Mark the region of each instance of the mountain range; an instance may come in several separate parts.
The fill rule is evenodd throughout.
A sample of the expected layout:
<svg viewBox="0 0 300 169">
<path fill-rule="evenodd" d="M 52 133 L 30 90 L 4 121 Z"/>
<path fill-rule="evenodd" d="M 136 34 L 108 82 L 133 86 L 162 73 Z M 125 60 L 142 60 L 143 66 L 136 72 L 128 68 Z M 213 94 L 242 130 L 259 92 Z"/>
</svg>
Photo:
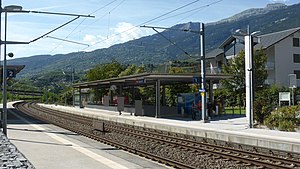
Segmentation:
<svg viewBox="0 0 300 169">
<path fill-rule="evenodd" d="M 168 61 L 181 60 L 189 59 L 191 57 L 197 57 L 199 52 L 199 34 L 190 32 L 176 31 L 177 30 L 188 29 L 195 32 L 199 31 L 199 23 L 190 22 L 176 25 L 158 34 L 144 37 L 119 44 L 114 45 L 108 48 L 99 49 L 89 52 L 76 52 L 67 54 L 47 55 L 38 55 L 24 58 L 20 58 L 9 60 L 7 64 L 18 65 L 25 65 L 25 67 L 18 75 L 18 77 L 28 77 L 28 78 L 53 71 L 71 71 L 74 67 L 77 72 L 84 72 L 92 68 L 98 64 L 109 62 L 114 59 L 123 64 L 153 64 L 155 65 L 164 63 Z M 233 16 L 216 22 L 205 24 L 205 45 L 206 53 L 216 48 L 237 29 L 246 29 L 249 24 L 252 31 L 260 31 L 265 34 L 293 28 L 300 27 L 300 3 L 288 6 L 280 3 L 268 4 L 265 8 L 259 8 L 249 9 Z"/>
</svg>

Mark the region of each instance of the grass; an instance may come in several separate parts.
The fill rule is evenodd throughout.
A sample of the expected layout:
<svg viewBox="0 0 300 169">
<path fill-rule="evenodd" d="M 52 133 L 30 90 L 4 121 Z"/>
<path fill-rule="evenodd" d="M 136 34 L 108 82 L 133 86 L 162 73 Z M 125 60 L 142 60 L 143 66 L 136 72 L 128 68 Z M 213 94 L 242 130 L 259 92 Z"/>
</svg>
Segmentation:
<svg viewBox="0 0 300 169">
<path fill-rule="evenodd" d="M 232 107 L 225 107 L 225 112 L 222 114 L 240 114 L 245 115 L 246 114 L 246 110 L 243 108 L 245 107 L 241 107 L 241 109 L 238 107 L 234 107 L 232 110 Z"/>
</svg>

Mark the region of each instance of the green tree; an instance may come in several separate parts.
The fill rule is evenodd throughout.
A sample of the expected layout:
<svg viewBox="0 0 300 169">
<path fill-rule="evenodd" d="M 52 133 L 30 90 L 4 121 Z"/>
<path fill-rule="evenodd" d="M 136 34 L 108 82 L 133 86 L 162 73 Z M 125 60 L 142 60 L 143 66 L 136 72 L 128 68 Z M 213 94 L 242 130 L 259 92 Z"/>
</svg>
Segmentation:
<svg viewBox="0 0 300 169">
<path fill-rule="evenodd" d="M 92 69 L 91 69 L 87 72 L 86 77 L 88 81 L 101 80 L 111 78 L 118 77 L 119 74 L 125 69 L 123 65 L 122 65 L 118 62 L 116 60 L 112 60 L 111 62 L 106 64 L 98 65 Z"/>
<path fill-rule="evenodd" d="M 267 78 L 268 74 L 265 68 L 267 60 L 267 56 L 266 55 L 261 48 L 260 50 L 256 51 L 254 58 L 254 85 L 255 91 L 259 91 L 261 89 L 265 86 L 265 81 Z"/>
<path fill-rule="evenodd" d="M 119 77 L 131 75 L 135 74 L 144 73 L 145 71 L 145 66 L 143 65 L 139 66 L 139 67 L 134 64 L 133 64 L 129 66 L 123 71 L 118 75 Z"/>
<path fill-rule="evenodd" d="M 224 91 L 221 93 L 225 93 L 227 94 L 226 99 L 228 101 L 227 104 L 234 105 L 236 105 L 237 99 L 238 101 L 240 106 L 244 99 L 243 95 L 245 95 L 245 55 L 244 51 L 241 51 L 237 56 L 229 60 L 227 64 L 223 65 L 222 72 L 225 74 L 233 75 L 233 78 L 222 80 L 221 83 L 222 86 Z"/>
<path fill-rule="evenodd" d="M 166 104 L 169 106 L 175 106 L 177 103 L 177 94 L 180 93 L 184 93 L 191 92 L 191 89 L 189 85 L 187 84 L 177 84 L 176 83 L 166 86 Z M 169 69 L 169 73 L 172 74 L 185 73 L 183 69 L 178 67 L 173 67 Z"/>
<path fill-rule="evenodd" d="M 138 66 L 137 66 L 134 64 L 127 66 L 127 68 L 118 75 L 119 77 L 132 75 L 137 74 L 144 73 L 145 71 L 145 67 L 144 65 Z M 135 95 L 137 95 L 138 96 L 134 96 L 131 91 L 125 90 L 123 90 L 123 95 L 128 96 L 129 98 L 129 100 L 139 99 L 141 98 L 138 98 L 139 93 Z M 143 92 L 148 89 L 140 88 L 140 92 Z M 151 100 L 150 102 L 152 102 Z"/>
<path fill-rule="evenodd" d="M 88 81 L 92 81 L 99 80 L 107 79 L 111 78 L 118 77 L 121 72 L 125 70 L 124 66 L 120 64 L 120 63 L 113 59 L 110 63 L 102 64 L 103 65 L 98 65 L 92 69 L 91 69 L 86 73 L 86 77 Z M 93 89 L 93 91 L 95 94 L 94 101 L 98 101 L 101 100 L 102 96 L 108 92 L 104 89 Z"/>
<path fill-rule="evenodd" d="M 233 78 L 229 79 L 222 80 L 221 83 L 223 87 L 224 92 L 222 92 L 227 94 L 227 98 L 231 104 L 235 105 L 237 104 L 241 106 L 245 99 L 245 54 L 243 50 L 236 56 L 228 61 L 227 65 L 223 65 L 223 69 L 222 69 L 225 74 L 229 74 L 234 76 Z M 265 70 L 265 66 L 267 58 L 262 49 L 259 49 L 255 54 L 253 58 L 254 62 L 254 89 L 256 97 L 255 102 L 259 102 L 254 110 L 254 115 L 260 123 L 263 119 L 270 110 L 270 107 L 267 108 L 268 102 L 262 102 L 266 98 L 260 98 L 256 96 L 263 96 L 259 93 L 264 91 L 265 87 L 264 83 L 267 77 L 267 71 Z"/>
<path fill-rule="evenodd" d="M 234 78 L 221 81 L 222 85 L 228 90 L 233 92 L 234 93 L 240 92 L 241 93 L 245 93 L 245 54 L 243 50 L 237 55 L 237 56 L 229 60 L 227 64 L 224 64 L 222 70 L 224 74 L 227 74 L 234 75 Z M 264 83 L 268 75 L 266 69 L 265 71 L 265 66 L 267 59 L 266 54 L 264 54 L 262 49 L 261 49 L 255 53 L 254 60 L 254 90 L 256 91 L 264 87 Z"/>
</svg>

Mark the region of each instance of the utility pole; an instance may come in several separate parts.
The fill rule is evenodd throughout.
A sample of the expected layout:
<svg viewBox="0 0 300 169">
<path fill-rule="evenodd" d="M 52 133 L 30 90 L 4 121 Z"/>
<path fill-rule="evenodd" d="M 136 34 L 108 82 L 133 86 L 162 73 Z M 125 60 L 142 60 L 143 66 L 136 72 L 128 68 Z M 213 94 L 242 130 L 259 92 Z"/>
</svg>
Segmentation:
<svg viewBox="0 0 300 169">
<path fill-rule="evenodd" d="M 74 83 L 74 78 L 75 70 L 76 69 L 72 68 L 72 104 L 74 108 L 75 106 L 75 102 L 74 93 L 74 89 L 73 85 Z"/>
<path fill-rule="evenodd" d="M 5 8 L 5 19 L 4 42 L 4 49 L 3 66 L 3 124 L 3 132 L 7 137 L 7 88 L 7 68 L 6 53 L 7 46 L 6 48 L 7 36 L 7 11 Z M 1 9 L 2 11 L 2 8 Z"/>
<path fill-rule="evenodd" d="M 2 28 L 2 24 L 1 26 L 2 20 L 1 21 L 2 11 L 2 0 L 0 0 L 0 61 L 1 59 L 1 54 L 2 56 L 1 49 L 1 44 L 2 38 L 1 40 Z M 2 112 L 0 112 L 0 126 L 2 129 L 3 123 L 3 109 L 2 107 Z M 0 67 L 1 65 L 1 60 L 0 62 Z M 2 70 L 3 72 L 3 69 Z"/>
<path fill-rule="evenodd" d="M 253 64 L 253 38 L 251 34 L 250 33 L 250 27 L 248 26 L 247 34 L 245 37 L 245 72 L 246 98 L 246 116 L 248 119 L 249 128 L 253 128 L 253 104 L 254 100 L 253 79 L 253 73 L 254 69 Z"/>
<path fill-rule="evenodd" d="M 245 78 L 246 98 L 246 117 L 248 122 L 248 126 L 249 128 L 253 128 L 254 116 L 254 101 L 255 93 L 254 88 L 255 84 L 254 77 L 255 77 L 254 72 L 255 67 L 254 63 L 253 52 L 254 45 L 255 45 L 260 42 L 260 39 L 256 35 L 260 33 L 260 31 L 255 31 L 251 33 L 249 24 L 246 32 L 244 32 L 239 29 L 235 31 L 240 35 L 244 36 L 245 52 Z"/>
<path fill-rule="evenodd" d="M 200 49 L 200 54 L 199 52 L 200 57 L 201 73 L 201 89 L 199 91 L 201 94 L 202 110 L 202 122 L 204 122 L 205 123 L 207 119 L 205 118 L 207 117 L 206 114 L 206 78 L 205 61 L 205 44 L 204 27 L 204 23 L 200 23 L 199 41 Z"/>
</svg>

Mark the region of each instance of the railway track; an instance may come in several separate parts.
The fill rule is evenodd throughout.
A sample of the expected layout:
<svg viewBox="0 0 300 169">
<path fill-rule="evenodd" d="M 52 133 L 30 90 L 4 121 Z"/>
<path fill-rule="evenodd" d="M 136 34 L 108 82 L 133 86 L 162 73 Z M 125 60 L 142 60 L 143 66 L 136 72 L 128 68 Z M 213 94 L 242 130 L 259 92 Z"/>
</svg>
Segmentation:
<svg viewBox="0 0 300 169">
<path fill-rule="evenodd" d="M 241 168 L 300 168 L 300 160 L 287 157 L 283 157 L 249 151 L 197 141 L 185 138 L 168 135 L 160 132 L 143 129 L 138 129 L 134 127 L 110 122 L 101 121 L 87 117 L 58 111 L 42 107 L 32 103 L 20 103 L 15 105 L 17 109 L 27 114 L 39 119 L 62 127 L 67 129 L 114 146 L 121 149 L 128 151 L 177 168 L 201 168 L 202 165 L 196 157 L 201 158 L 210 158 L 219 161 L 232 161 L 237 166 Z M 173 157 L 170 152 L 158 153 L 146 147 L 151 147 L 155 150 L 155 145 L 160 145 L 166 151 L 174 151 L 173 155 L 178 153 L 180 157 Z M 131 140 L 139 140 L 136 143 L 131 145 L 121 141 L 122 137 L 127 137 Z M 102 128 L 99 131 L 95 126 L 95 122 L 102 124 Z M 119 140 L 114 138 L 109 138 L 111 133 L 115 134 L 114 137 L 120 138 Z M 184 156 L 180 156 L 180 154 L 184 154 Z"/>
</svg>

